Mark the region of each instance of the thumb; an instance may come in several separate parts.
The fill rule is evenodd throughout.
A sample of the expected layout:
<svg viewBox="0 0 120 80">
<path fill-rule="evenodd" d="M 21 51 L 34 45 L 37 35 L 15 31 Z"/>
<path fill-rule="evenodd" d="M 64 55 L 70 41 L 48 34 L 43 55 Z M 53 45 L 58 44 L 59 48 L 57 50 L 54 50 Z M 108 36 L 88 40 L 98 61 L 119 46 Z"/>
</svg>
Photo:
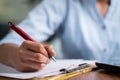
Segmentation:
<svg viewBox="0 0 120 80">
<path fill-rule="evenodd" d="M 45 48 L 50 55 L 52 56 L 56 56 L 56 51 L 55 53 L 54 49 L 52 45 L 46 45 Z"/>
</svg>

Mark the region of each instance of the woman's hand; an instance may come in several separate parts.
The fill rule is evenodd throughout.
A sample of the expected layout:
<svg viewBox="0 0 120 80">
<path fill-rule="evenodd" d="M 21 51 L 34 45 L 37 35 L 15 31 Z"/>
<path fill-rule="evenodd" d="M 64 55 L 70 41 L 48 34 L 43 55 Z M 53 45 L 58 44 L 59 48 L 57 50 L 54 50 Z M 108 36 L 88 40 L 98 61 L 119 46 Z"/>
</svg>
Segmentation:
<svg viewBox="0 0 120 80">
<path fill-rule="evenodd" d="M 43 68 L 44 67 L 49 63 L 50 59 L 48 53 L 52 56 L 55 56 L 55 53 L 52 47 L 53 46 L 48 45 L 44 45 L 40 43 L 36 42 L 28 41 L 27 40 L 23 42 L 22 45 L 18 48 L 17 52 L 13 55 L 15 59 L 13 59 L 13 67 L 14 67 L 18 70 L 23 72 L 27 72 L 36 71 Z"/>
</svg>

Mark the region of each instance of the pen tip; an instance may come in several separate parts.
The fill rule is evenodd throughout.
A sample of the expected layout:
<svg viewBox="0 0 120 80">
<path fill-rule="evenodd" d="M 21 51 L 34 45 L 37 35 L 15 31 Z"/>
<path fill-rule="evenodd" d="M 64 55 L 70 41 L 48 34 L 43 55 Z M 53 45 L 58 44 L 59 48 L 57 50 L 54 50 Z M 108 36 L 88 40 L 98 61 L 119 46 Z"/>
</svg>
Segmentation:
<svg viewBox="0 0 120 80">
<path fill-rule="evenodd" d="M 56 60 L 53 56 L 52 59 L 55 63 L 56 61 Z"/>
</svg>

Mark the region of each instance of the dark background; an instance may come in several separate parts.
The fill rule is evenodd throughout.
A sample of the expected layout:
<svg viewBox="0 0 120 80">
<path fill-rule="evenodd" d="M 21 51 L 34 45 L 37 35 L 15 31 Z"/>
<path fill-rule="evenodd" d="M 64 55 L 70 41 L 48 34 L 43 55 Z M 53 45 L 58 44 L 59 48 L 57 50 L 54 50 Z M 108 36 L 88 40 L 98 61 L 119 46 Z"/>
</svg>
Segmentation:
<svg viewBox="0 0 120 80">
<path fill-rule="evenodd" d="M 36 5 L 42 1 L 40 0 L 0 0 L 0 40 L 8 33 L 10 29 L 9 28 L 8 23 L 7 25 L 8 21 L 11 21 L 15 23 L 16 24 L 17 24 L 24 19 L 30 10 Z"/>
</svg>

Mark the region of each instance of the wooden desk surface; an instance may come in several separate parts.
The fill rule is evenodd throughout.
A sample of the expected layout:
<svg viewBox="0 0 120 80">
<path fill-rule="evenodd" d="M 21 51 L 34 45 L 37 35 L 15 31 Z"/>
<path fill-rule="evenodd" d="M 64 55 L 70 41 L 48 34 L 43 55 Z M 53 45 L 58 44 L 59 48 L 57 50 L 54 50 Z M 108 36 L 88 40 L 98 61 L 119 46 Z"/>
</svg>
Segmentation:
<svg viewBox="0 0 120 80">
<path fill-rule="evenodd" d="M 76 76 L 72 78 L 66 79 L 67 80 L 120 80 L 120 74 L 110 73 L 104 71 L 98 70 L 99 71 L 94 71 L 90 72 L 80 75 Z M 0 77 L 0 80 L 22 80 L 20 79 L 14 79 L 2 77 Z M 28 80 L 39 80 L 37 79 L 33 78 L 35 79 L 25 79 Z"/>
</svg>

